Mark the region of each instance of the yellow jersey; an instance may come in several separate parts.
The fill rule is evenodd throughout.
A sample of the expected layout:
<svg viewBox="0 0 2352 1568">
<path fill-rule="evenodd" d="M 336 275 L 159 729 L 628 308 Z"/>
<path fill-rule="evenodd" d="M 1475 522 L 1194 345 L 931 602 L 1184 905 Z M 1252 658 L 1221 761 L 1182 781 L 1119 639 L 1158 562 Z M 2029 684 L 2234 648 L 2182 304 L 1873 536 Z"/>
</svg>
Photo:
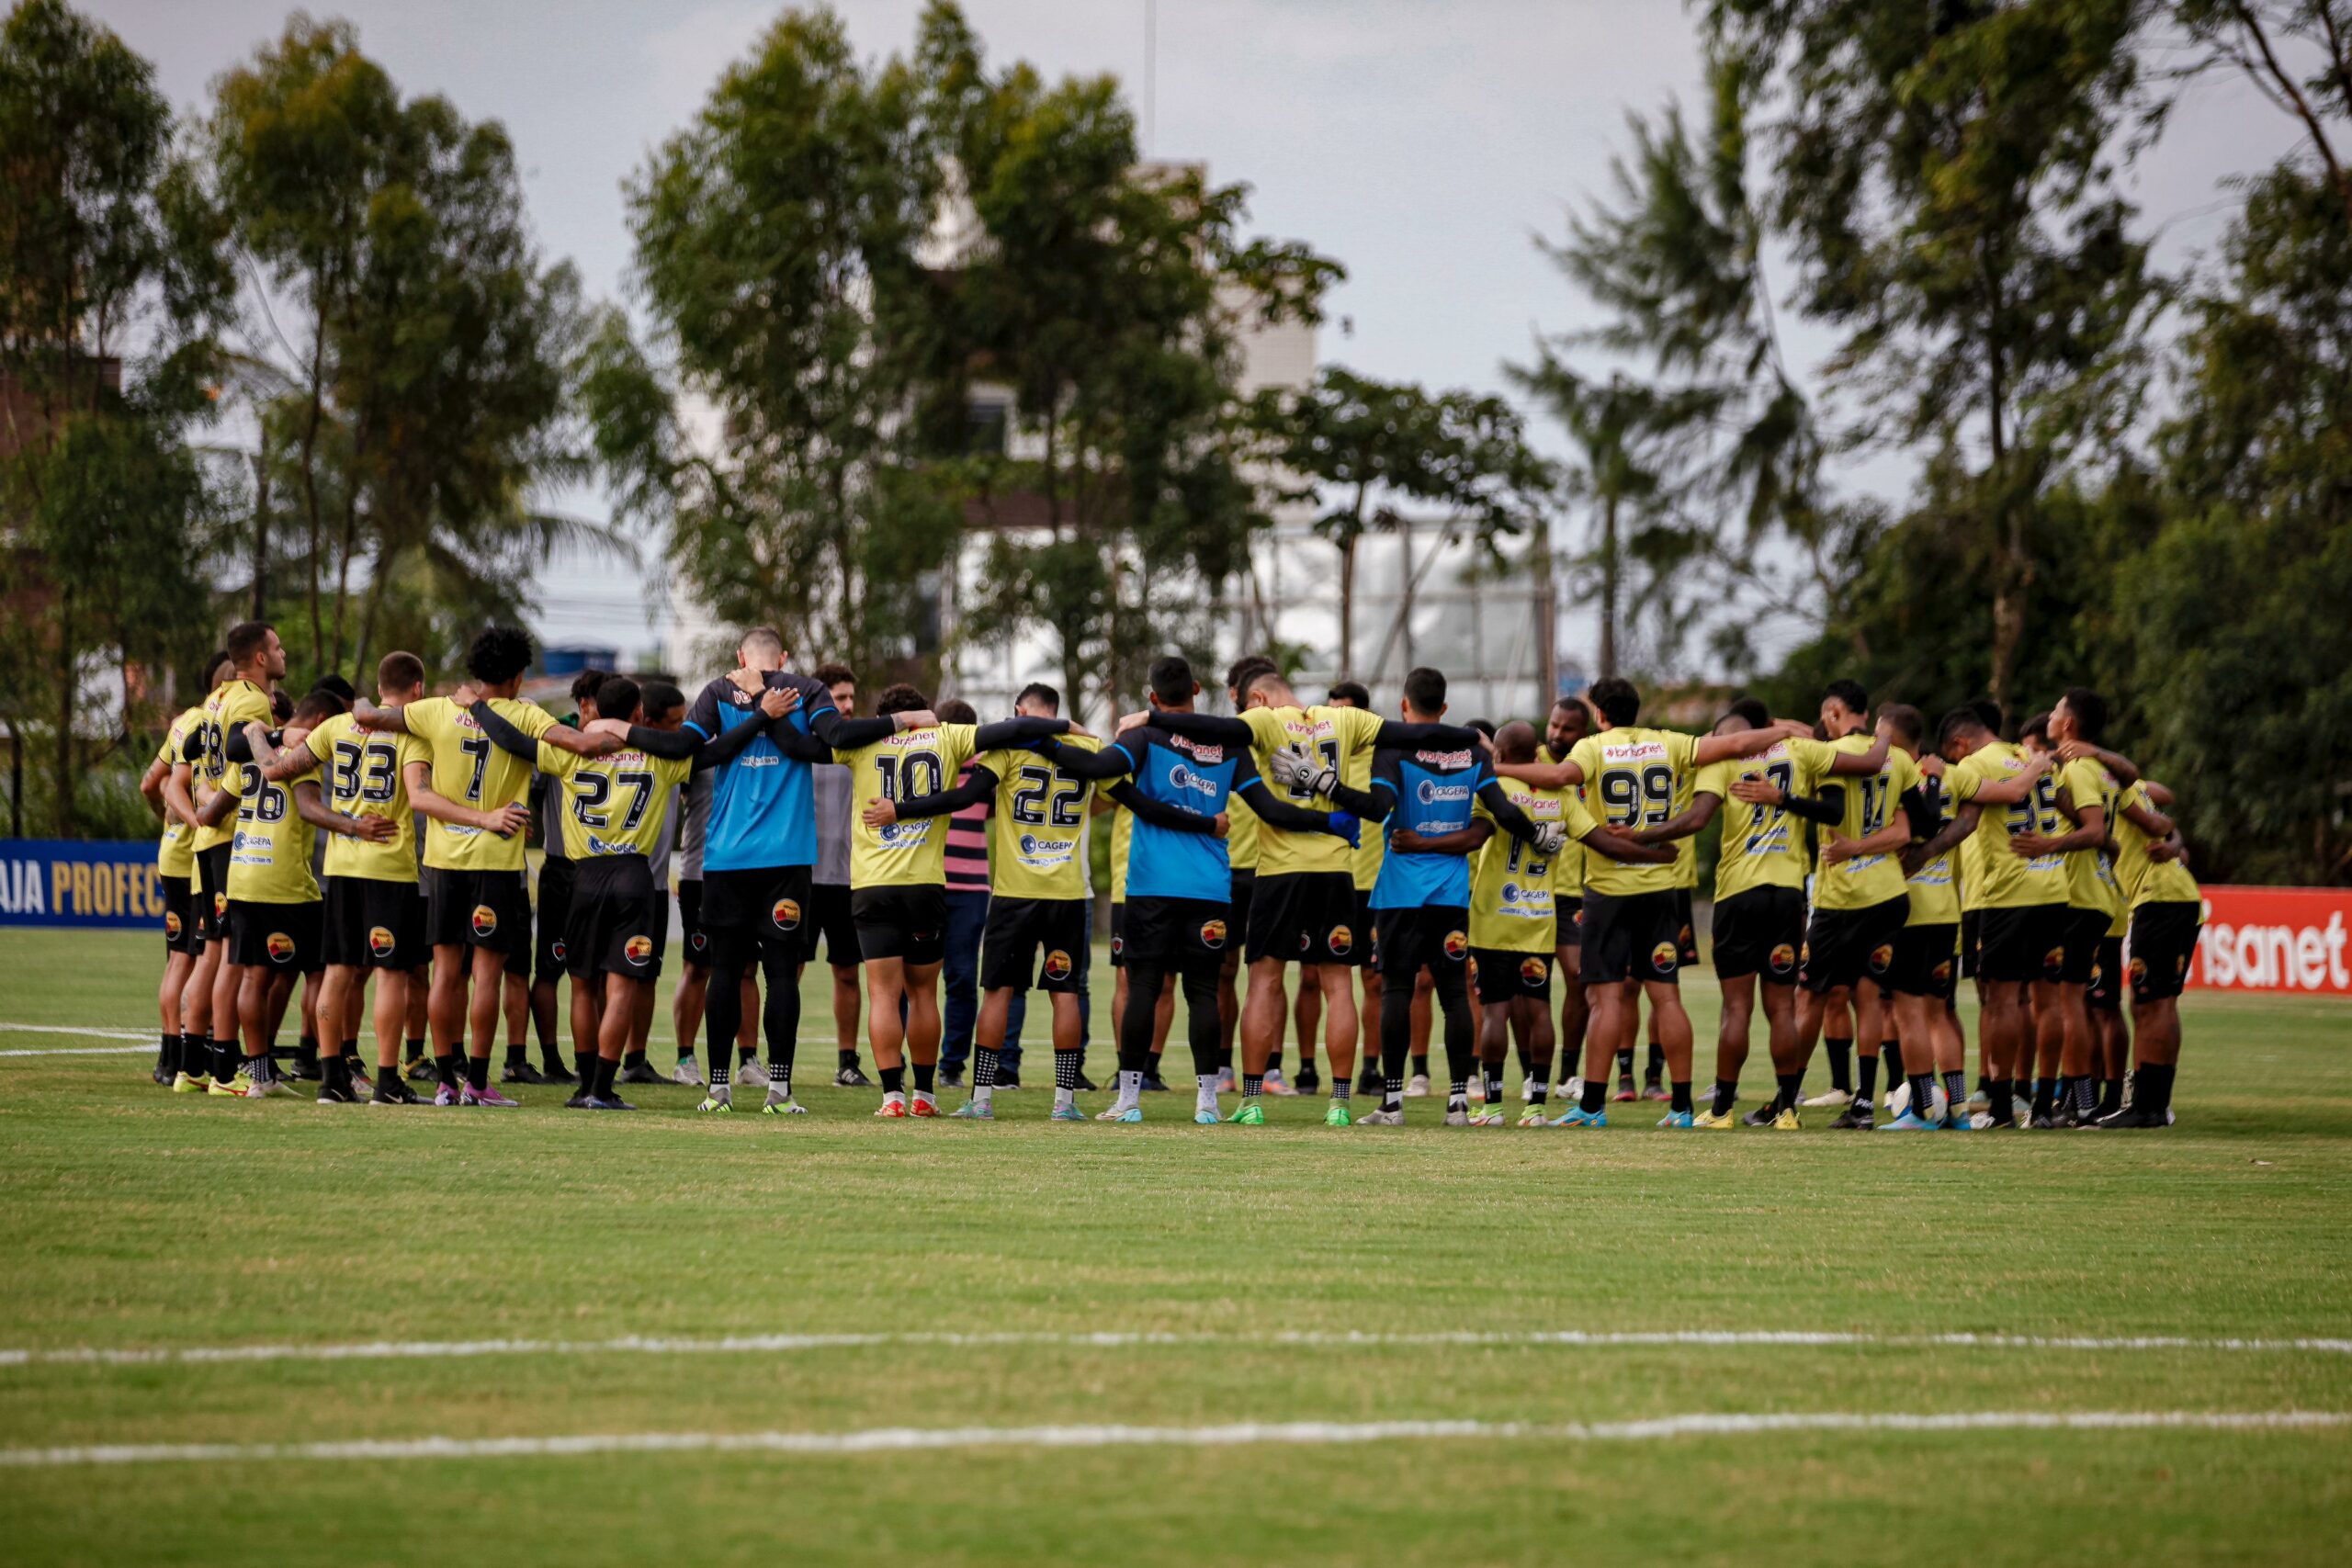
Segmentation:
<svg viewBox="0 0 2352 1568">
<path fill-rule="evenodd" d="M 1802 820 L 1780 807 L 1745 802 L 1732 793 L 1732 784 L 1742 777 L 1762 777 L 1794 795 L 1813 795 L 1828 774 L 1836 751 L 1829 744 L 1806 738 L 1782 739 L 1763 752 L 1745 759 L 1727 759 L 1706 765 L 1696 773 L 1693 791 L 1719 797 L 1722 837 L 1713 892 L 1718 902 L 1758 887 L 1803 888 L 1808 868 Z"/>
<path fill-rule="evenodd" d="M 1338 770 L 1340 783 L 1358 790 L 1369 790 L 1374 744 L 1384 720 L 1364 709 L 1317 705 L 1312 707 L 1250 708 L 1238 716 L 1252 732 L 1255 760 L 1271 790 L 1275 788 L 1270 763 L 1272 753 L 1293 744 L 1302 745 L 1310 754 Z M 1329 833 L 1287 831 L 1261 822 L 1258 826 L 1258 870 L 1261 876 L 1309 873 L 1356 874 L 1358 852 L 1342 838 Z M 1295 785 L 1285 792 L 1289 804 L 1328 815 L 1337 809 L 1327 798 L 1306 795 Z"/>
<path fill-rule="evenodd" d="M 295 905 L 318 900 L 321 895 L 311 866 L 316 829 L 300 815 L 292 799 L 293 783 L 277 784 L 265 780 L 258 761 L 231 763 L 239 806 L 232 818 L 233 834 L 226 891 L 231 901 Z"/>
<path fill-rule="evenodd" d="M 1497 826 L 1496 833 L 1480 849 L 1473 864 L 1468 940 L 1472 947 L 1507 952 L 1551 954 L 1556 945 L 1556 886 L 1552 866 L 1534 847 Z M 1564 822 L 1574 845 L 1597 826 L 1571 791 L 1538 789 L 1514 778 L 1498 779 L 1508 798 L 1534 823 Z M 1473 820 L 1496 821 L 1482 801 L 1473 800 Z"/>
<path fill-rule="evenodd" d="M 2008 805 L 1984 807 L 1971 841 L 1978 845 L 1973 863 L 1964 863 L 1972 896 L 1967 908 L 2032 907 L 2065 903 L 2068 896 L 2064 855 L 2047 854 L 2026 859 L 2011 851 L 2011 837 L 2031 833 L 2053 838 L 2067 829 L 2058 807 L 2055 779 L 2044 773 L 2026 799 Z M 1956 804 L 1972 801 L 1983 784 L 2015 779 L 2030 761 L 2024 747 L 1996 739 L 1946 771 L 1946 784 Z"/>
<path fill-rule="evenodd" d="M 1586 863 L 1589 852 L 1580 842 L 1572 840 L 1563 846 L 1552 863 L 1552 883 L 1555 897 L 1580 897 L 1583 892 Z M 1555 756 L 1546 746 L 1538 746 L 1537 760 L 1547 764 L 1555 764 L 1566 760 L 1565 754 Z"/>
<path fill-rule="evenodd" d="M 2121 815 L 2121 807 L 2151 807 L 2144 781 L 2136 782 L 2120 793 L 2112 829 L 2117 851 L 2115 864 L 2120 885 L 2132 910 L 2152 903 L 2182 902 L 2201 903 L 2201 891 L 2192 874 L 2177 861 L 2157 862 L 2147 853 L 2154 841 L 2146 832 Z"/>
<path fill-rule="evenodd" d="M 1260 821 L 1254 811 L 1238 794 L 1228 794 L 1226 809 L 1228 819 L 1228 863 L 1234 873 L 1255 873 L 1259 863 Z"/>
<path fill-rule="evenodd" d="M 1905 924 L 1909 926 L 1956 924 L 1961 919 L 1960 891 L 1955 879 L 1954 852 L 1948 852 L 1927 862 L 1907 881 L 1910 907 Z M 1918 787 L 1928 805 L 1928 820 L 1911 824 L 1915 842 L 1923 841 L 1939 830 L 1949 805 L 1942 779 L 1921 773 Z"/>
<path fill-rule="evenodd" d="M 202 705 L 200 758 L 195 766 L 192 799 L 199 808 L 235 782 L 229 777 L 232 766 L 226 755 L 228 738 L 250 722 L 274 723 L 269 695 L 259 684 L 234 677 L 215 689 Z M 233 816 L 216 825 L 197 829 L 192 847 L 198 853 L 231 840 L 238 830 Z"/>
<path fill-rule="evenodd" d="M 2114 917 L 2125 904 L 2108 860 L 2104 845 L 2065 852 L 2068 904 L 2075 908 L 2098 910 Z M 2093 759 L 2086 758 L 2064 764 L 2059 774 L 2061 793 L 2077 810 L 2095 806 L 2103 811 L 2107 833 L 2111 840 L 2121 786 L 2108 769 Z"/>
<path fill-rule="evenodd" d="M 1876 773 L 1839 778 L 1844 795 L 1844 816 L 1835 830 L 1843 839 L 1859 840 L 1882 831 L 1892 820 L 1901 796 L 1920 782 L 1917 763 L 1908 753 L 1891 747 Z M 1827 909 L 1857 909 L 1906 897 L 1907 885 L 1897 854 L 1880 852 L 1821 865 L 1815 878 L 1815 908 Z M 1831 743 L 1836 750 L 1857 754 L 1869 751 L 1875 743 L 1871 737 L 1856 733 Z"/>
<path fill-rule="evenodd" d="M 564 793 L 560 816 L 565 854 L 575 865 L 631 855 L 651 858 L 667 834 L 673 790 L 690 782 L 694 760 L 655 757 L 627 748 L 602 757 L 588 759 L 541 741 L 537 749 L 537 770 L 548 774 Z"/>
<path fill-rule="evenodd" d="M 475 809 L 491 810 L 526 802 L 533 766 L 494 744 L 466 710 L 447 698 L 426 698 L 403 708 L 408 732 L 428 747 L 433 791 L 450 800 Z M 473 871 L 522 870 L 526 862 L 524 835 L 506 836 L 429 819 L 424 862 L 426 867 Z M 555 726 L 555 720 L 537 705 L 518 699 L 492 698 L 492 710 L 535 740 Z"/>
<path fill-rule="evenodd" d="M 414 734 L 365 731 L 349 714 L 331 716 L 310 732 L 302 744 L 322 768 L 326 803 L 340 815 L 351 818 L 382 817 L 395 824 L 394 836 L 379 842 L 342 835 L 330 836 L 323 868 L 328 875 L 413 884 L 418 878 L 413 818 L 403 770 L 412 762 L 430 762 L 430 748 Z"/>
<path fill-rule="evenodd" d="M 976 760 L 1000 780 L 989 819 L 989 886 L 993 896 L 1009 898 L 1073 900 L 1087 897 L 1087 873 L 1081 847 L 1093 784 L 1061 772 L 1046 756 L 1025 750 L 1003 750 L 984 753 Z M 1098 751 L 1102 744 L 1097 737 L 1064 736 L 1059 743 L 1075 750 Z M 1114 862 L 1124 859 L 1114 838 Z M 1123 892 L 1124 874 L 1118 874 L 1115 891 Z"/>
<path fill-rule="evenodd" d="M 976 752 L 977 725 L 942 724 L 933 728 L 899 730 L 884 739 L 861 748 L 836 750 L 836 761 L 851 768 L 852 888 L 945 885 L 944 857 L 950 817 L 904 818 L 876 829 L 864 820 L 865 807 L 878 799 L 913 799 L 945 792 Z"/>
<path fill-rule="evenodd" d="M 1568 755 L 1583 773 L 1578 800 L 1591 818 L 1624 833 L 1660 825 L 1676 816 L 1682 775 L 1691 773 L 1697 740 L 1688 733 L 1629 727 L 1587 735 Z M 1679 884 L 1677 863 L 1633 864 L 1595 856 L 1587 862 L 1584 880 L 1585 893 L 1619 897 L 1674 889 Z"/>
<path fill-rule="evenodd" d="M 164 822 L 160 833 L 156 864 L 159 876 L 190 878 L 194 874 L 194 842 L 197 830 L 172 813 L 167 804 Z M 199 732 L 205 712 L 200 705 L 184 710 L 172 723 L 154 760 L 169 768 L 185 760 L 187 737 Z"/>
<path fill-rule="evenodd" d="M 1114 904 L 1123 903 L 1125 897 L 1128 854 L 1132 830 L 1133 814 L 1127 807 L 1121 806 L 1114 807 L 1112 817 L 1111 843 L 1109 858 L 1112 882 L 1111 896 Z"/>
</svg>

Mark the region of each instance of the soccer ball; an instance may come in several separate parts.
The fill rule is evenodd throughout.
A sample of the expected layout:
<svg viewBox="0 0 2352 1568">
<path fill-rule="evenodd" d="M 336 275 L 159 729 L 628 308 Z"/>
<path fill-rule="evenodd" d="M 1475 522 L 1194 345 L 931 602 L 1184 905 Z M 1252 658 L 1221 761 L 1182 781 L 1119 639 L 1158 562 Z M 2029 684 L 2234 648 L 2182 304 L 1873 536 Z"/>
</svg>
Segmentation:
<svg viewBox="0 0 2352 1568">
<path fill-rule="evenodd" d="M 1910 1089 L 1907 1082 L 1898 1081 L 1884 1096 L 1883 1102 L 1886 1114 L 1891 1117 L 1900 1117 L 1910 1104 Z"/>
<path fill-rule="evenodd" d="M 1921 1119 L 1932 1124 L 1940 1124 L 1947 1119 L 1951 1107 L 1949 1094 L 1939 1083 L 1932 1089 L 1928 1105 L 1919 1112 Z"/>
</svg>

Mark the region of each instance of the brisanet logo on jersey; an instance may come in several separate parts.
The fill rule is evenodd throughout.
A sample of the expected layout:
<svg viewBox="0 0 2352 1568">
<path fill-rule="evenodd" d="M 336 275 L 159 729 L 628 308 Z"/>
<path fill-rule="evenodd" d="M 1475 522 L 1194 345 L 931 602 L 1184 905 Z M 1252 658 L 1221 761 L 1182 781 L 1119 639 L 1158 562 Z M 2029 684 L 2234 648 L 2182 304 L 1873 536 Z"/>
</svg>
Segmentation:
<svg viewBox="0 0 2352 1568">
<path fill-rule="evenodd" d="M 2347 937 L 2352 937 L 2352 889 L 2251 887 L 2218 886 L 2202 888 L 2204 925 L 2188 984 L 2205 988 L 2352 996 L 2352 954 L 2346 954 Z"/>
</svg>

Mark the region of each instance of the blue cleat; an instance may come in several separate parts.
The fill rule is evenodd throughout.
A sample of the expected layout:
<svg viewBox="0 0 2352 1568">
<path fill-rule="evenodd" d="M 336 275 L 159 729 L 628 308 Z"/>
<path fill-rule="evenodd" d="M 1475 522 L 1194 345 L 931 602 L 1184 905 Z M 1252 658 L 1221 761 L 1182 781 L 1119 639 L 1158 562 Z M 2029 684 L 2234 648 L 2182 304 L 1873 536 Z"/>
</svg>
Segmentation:
<svg viewBox="0 0 2352 1568">
<path fill-rule="evenodd" d="M 1194 1120 L 1197 1125 L 1213 1125 L 1219 1124 L 1222 1119 L 1217 1110 L 1211 1108 L 1201 1108 L 1196 1110 Z"/>
<path fill-rule="evenodd" d="M 1090 1119 L 1086 1113 L 1073 1103 L 1066 1106 L 1057 1105 L 1050 1113 L 1049 1120 L 1057 1122 L 1083 1122 Z"/>
<path fill-rule="evenodd" d="M 1956 1108 L 1954 1112 L 1947 1117 L 1939 1126 L 1939 1130 L 1962 1132 L 1974 1131 L 1973 1123 L 1966 1112 Z"/>
<path fill-rule="evenodd" d="M 1939 1124 L 1922 1119 L 1906 1109 L 1903 1113 L 1890 1121 L 1879 1124 L 1875 1130 L 1879 1132 L 1928 1132 L 1938 1130 Z"/>
<path fill-rule="evenodd" d="M 1605 1110 L 1587 1112 L 1578 1105 L 1570 1108 L 1566 1113 L 1549 1124 L 1559 1127 L 1573 1127 L 1605 1128 L 1608 1124 Z"/>
<path fill-rule="evenodd" d="M 1130 1106 L 1114 1115 L 1099 1118 L 1109 1120 L 1120 1124 L 1139 1124 L 1143 1122 L 1144 1117 L 1139 1106 Z"/>
<path fill-rule="evenodd" d="M 1694 1113 L 1690 1111 L 1670 1111 L 1657 1123 L 1659 1128 L 1682 1130 L 1692 1129 L 1695 1124 Z"/>
</svg>

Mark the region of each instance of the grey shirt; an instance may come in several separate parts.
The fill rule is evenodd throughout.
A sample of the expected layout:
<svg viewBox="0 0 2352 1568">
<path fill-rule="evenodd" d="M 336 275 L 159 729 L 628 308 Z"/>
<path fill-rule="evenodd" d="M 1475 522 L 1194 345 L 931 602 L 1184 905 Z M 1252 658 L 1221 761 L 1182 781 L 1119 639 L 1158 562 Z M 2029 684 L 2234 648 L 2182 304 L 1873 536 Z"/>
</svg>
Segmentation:
<svg viewBox="0 0 2352 1568">
<path fill-rule="evenodd" d="M 848 886 L 851 881 L 850 869 L 854 785 L 849 767 L 837 764 L 818 764 L 811 768 L 818 844 L 818 858 L 811 881 L 817 885 Z"/>
<path fill-rule="evenodd" d="M 714 771 L 707 769 L 694 774 L 684 792 L 683 818 L 678 852 L 678 875 L 682 881 L 698 881 L 702 878 L 705 840 L 711 808 Z"/>
</svg>

